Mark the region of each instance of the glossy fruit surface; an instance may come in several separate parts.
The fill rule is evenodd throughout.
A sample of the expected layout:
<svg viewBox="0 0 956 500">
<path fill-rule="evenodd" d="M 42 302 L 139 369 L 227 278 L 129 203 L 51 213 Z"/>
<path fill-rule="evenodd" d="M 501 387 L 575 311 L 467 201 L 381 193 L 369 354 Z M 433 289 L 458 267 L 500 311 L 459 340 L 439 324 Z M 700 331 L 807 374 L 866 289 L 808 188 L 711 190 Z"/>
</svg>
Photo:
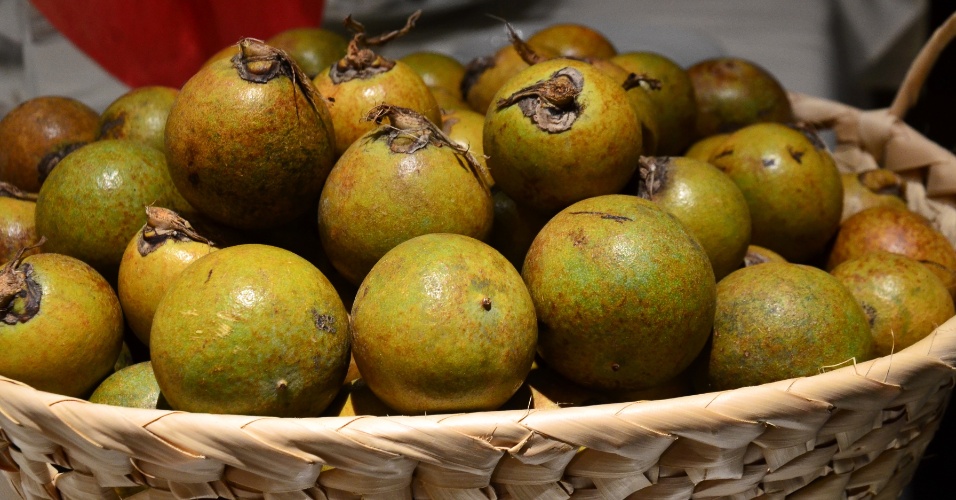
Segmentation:
<svg viewBox="0 0 956 500">
<path fill-rule="evenodd" d="M 101 382 L 90 396 L 89 401 L 94 403 L 133 408 L 154 409 L 169 409 L 162 396 L 152 368 L 151 361 L 144 361 L 126 367 L 115 372 Z"/>
<path fill-rule="evenodd" d="M 785 123 L 794 121 L 793 112 L 786 91 L 774 75 L 752 61 L 731 57 L 721 57 L 698 62 L 688 68 L 687 72 L 693 85 L 697 104 L 697 137 L 733 131 L 750 124 L 762 122 L 778 122 Z"/>
<path fill-rule="evenodd" d="M 310 27 L 288 29 L 264 41 L 268 45 L 283 50 L 292 57 L 308 78 L 313 78 L 322 70 L 327 68 L 336 61 L 345 55 L 348 42 L 342 35 L 326 29 Z"/>
<path fill-rule="evenodd" d="M 608 59 L 617 54 L 617 50 L 607 37 L 592 27 L 576 23 L 556 23 L 545 27 L 535 33 L 528 39 L 528 43 L 555 53 L 558 57 L 564 57 L 582 59 L 586 58 L 601 59 Z"/>
</svg>

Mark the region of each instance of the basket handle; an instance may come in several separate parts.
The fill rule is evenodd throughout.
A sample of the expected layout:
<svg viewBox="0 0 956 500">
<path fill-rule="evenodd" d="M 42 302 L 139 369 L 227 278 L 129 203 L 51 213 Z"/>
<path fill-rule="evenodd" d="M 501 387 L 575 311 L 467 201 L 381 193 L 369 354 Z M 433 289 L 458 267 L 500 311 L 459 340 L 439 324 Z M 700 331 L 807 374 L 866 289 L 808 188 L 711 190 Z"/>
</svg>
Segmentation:
<svg viewBox="0 0 956 500">
<path fill-rule="evenodd" d="M 888 111 L 890 115 L 899 118 L 903 118 L 908 110 L 917 102 L 920 90 L 939 56 L 953 38 L 956 38 L 956 13 L 954 13 L 939 27 L 935 31 L 911 64 L 897 93 Z"/>
</svg>

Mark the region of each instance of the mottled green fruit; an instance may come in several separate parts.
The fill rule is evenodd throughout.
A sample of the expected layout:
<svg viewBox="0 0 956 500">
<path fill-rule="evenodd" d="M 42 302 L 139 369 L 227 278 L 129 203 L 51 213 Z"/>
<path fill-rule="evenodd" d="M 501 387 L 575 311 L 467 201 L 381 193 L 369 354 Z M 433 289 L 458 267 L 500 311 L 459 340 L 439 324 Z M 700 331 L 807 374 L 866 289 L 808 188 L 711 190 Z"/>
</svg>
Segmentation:
<svg viewBox="0 0 956 500">
<path fill-rule="evenodd" d="M 75 151 L 62 160 L 42 186 L 38 196 L 36 210 L 36 232 L 48 239 L 43 251 L 66 254 L 87 262 L 110 281 L 115 281 L 122 256 L 130 239 L 146 222 L 145 206 L 153 204 L 178 209 L 182 201 L 168 173 L 165 157 L 160 150 L 133 141 L 110 139 L 91 143 Z"/>
<path fill-rule="evenodd" d="M 633 175 L 643 150 L 641 125 L 620 82 L 616 82 L 589 63 L 568 59 L 552 59 L 529 67 L 508 80 L 498 91 L 486 115 L 483 144 L 489 167 L 497 185 L 514 200 L 540 211 L 554 213 L 575 202 L 590 197 L 619 192 Z M 542 102 L 562 96 L 568 101 L 560 107 L 543 106 Z M 579 90 L 575 92 L 568 91 L 569 86 Z"/>
<path fill-rule="evenodd" d="M 494 209 L 494 221 L 489 239 L 489 244 L 504 255 L 516 268 L 520 270 L 528 250 L 537 234 L 548 221 L 549 217 L 517 203 L 501 190 L 493 189 Z"/>
<path fill-rule="evenodd" d="M 399 59 L 421 76 L 425 84 L 430 88 L 438 87 L 460 96 L 461 83 L 465 73 L 465 68 L 463 64 L 453 57 L 442 53 L 427 51 L 419 51 L 405 55 Z"/>
<path fill-rule="evenodd" d="M 570 206 L 553 217 L 537 235 L 525 259 L 522 275 L 533 298 L 539 321 L 539 352 L 543 360 L 568 379 L 589 388 L 610 391 L 627 391 L 659 386 L 686 369 L 703 347 L 710 333 L 715 305 L 715 278 L 705 250 L 677 219 L 653 203 L 635 196 L 608 195 L 587 199 Z"/>
<path fill-rule="evenodd" d="M 337 33 L 321 28 L 307 27 L 288 29 L 266 40 L 266 44 L 284 51 L 291 56 L 306 75 L 310 78 L 314 78 L 321 70 L 326 68 L 345 55 L 348 43 L 346 39 Z"/>
<path fill-rule="evenodd" d="M 20 249 L 35 244 L 38 239 L 35 226 L 35 216 L 36 204 L 34 200 L 23 199 L 13 196 L 6 196 L 1 182 L 0 184 L 0 265 L 12 259 Z M 40 249 L 36 249 L 30 253 L 37 253 Z"/>
<path fill-rule="evenodd" d="M 696 125 L 698 138 L 720 133 L 730 132 L 754 123 L 767 122 L 785 123 L 794 121 L 793 111 L 786 91 L 774 75 L 753 62 L 734 57 L 721 57 L 698 62 L 686 70 L 693 86 L 697 105 L 697 118 Z"/>
<path fill-rule="evenodd" d="M 112 370 L 121 351 L 123 340 L 123 316 L 118 298 L 106 280 L 87 264 L 75 258 L 56 253 L 41 253 L 24 258 L 17 267 L 13 261 L 10 268 L 24 280 L 12 295 L 5 295 L 4 290 L 9 281 L 0 278 L 0 294 L 0 375 L 21 381 L 39 390 L 75 397 L 86 397 Z"/>
<path fill-rule="evenodd" d="M 157 307 L 150 335 L 151 358 L 158 383 L 172 408 L 183 411 L 297 417 L 318 416 L 336 395 L 342 385 L 349 364 L 348 315 L 334 288 L 320 271 L 307 261 L 288 251 L 266 245 L 248 244 L 230 247 L 208 254 L 187 267 L 171 285 Z"/>
<path fill-rule="evenodd" d="M 89 398 L 90 402 L 94 403 L 133 408 L 152 409 L 170 409 L 163 398 L 150 361 L 143 361 L 117 371 L 108 377 L 97 387 Z"/>
<path fill-rule="evenodd" d="M 408 414 L 489 410 L 499 407 L 516 392 L 530 370 L 534 358 L 537 329 L 533 304 L 521 277 L 503 256 L 484 243 L 466 236 L 445 233 L 420 236 L 396 246 L 378 262 L 360 286 L 352 311 L 353 355 L 363 378 L 375 394 L 389 406 Z"/>
<path fill-rule="evenodd" d="M 126 139 L 140 142 L 160 150 L 164 150 L 164 138 L 166 121 L 179 90 L 175 88 L 160 86 L 146 86 L 133 89 L 113 101 L 100 115 L 99 139 Z"/>
<path fill-rule="evenodd" d="M 817 375 L 822 370 L 853 361 L 861 362 L 872 358 L 872 340 L 866 315 L 849 290 L 834 277 L 822 270 L 805 265 L 772 262 L 741 269 L 727 276 L 717 285 L 717 304 L 707 376 L 708 390 L 722 390 L 767 383 L 788 378 Z"/>
<path fill-rule="evenodd" d="M 741 265 L 751 239 L 751 219 L 748 205 L 741 191 L 729 177 L 709 163 L 684 157 L 642 158 L 637 195 L 654 202 L 677 218 L 694 236 L 706 251 L 718 281 Z"/>
<path fill-rule="evenodd" d="M 843 187 L 839 172 L 833 159 L 822 143 L 817 143 L 801 130 L 777 123 L 761 123 L 748 126 L 733 133 L 715 150 L 710 162 L 728 175 L 738 186 L 746 199 L 750 209 L 752 224 L 752 243 L 771 249 L 792 262 L 804 263 L 819 255 L 839 228 L 843 204 Z"/>
<path fill-rule="evenodd" d="M 210 62 L 187 81 L 180 91 L 167 119 L 165 144 L 171 177 L 184 198 L 196 209 L 215 221 L 240 229 L 264 229 L 287 222 L 311 209 L 334 162 L 334 131 L 325 99 L 316 93 L 310 81 L 286 54 L 260 43 L 246 40 L 238 55 Z"/>
<path fill-rule="evenodd" d="M 955 314 L 953 301 L 945 285 L 928 267 L 909 257 L 884 251 L 875 251 L 844 262 L 834 268 L 831 272 L 854 296 L 863 308 L 870 322 L 876 356 L 884 356 L 902 350 L 926 336 Z"/>
<path fill-rule="evenodd" d="M 534 33 L 528 40 L 528 44 L 537 47 L 541 47 L 561 57 L 580 59 L 609 59 L 617 54 L 617 50 L 606 36 L 592 27 L 575 23 L 556 23 L 547 26 Z"/>
</svg>

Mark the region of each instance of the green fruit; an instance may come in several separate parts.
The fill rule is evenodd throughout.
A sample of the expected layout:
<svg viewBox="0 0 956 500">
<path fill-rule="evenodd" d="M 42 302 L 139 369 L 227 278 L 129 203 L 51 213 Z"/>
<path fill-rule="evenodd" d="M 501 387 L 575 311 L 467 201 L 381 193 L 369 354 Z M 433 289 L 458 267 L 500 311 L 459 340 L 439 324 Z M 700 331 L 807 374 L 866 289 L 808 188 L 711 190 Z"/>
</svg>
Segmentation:
<svg viewBox="0 0 956 500">
<path fill-rule="evenodd" d="M 822 270 L 805 265 L 771 262 L 744 268 L 725 277 L 717 286 L 717 303 L 707 375 L 708 390 L 723 390 L 818 374 L 822 370 L 844 363 L 866 361 L 872 357 L 872 340 L 866 315 L 849 290 L 834 277 Z"/>
<path fill-rule="evenodd" d="M 146 145 L 126 140 L 108 139 L 94 142 L 80 148 L 63 159 L 41 188 L 36 205 L 36 232 L 48 239 L 44 251 L 69 255 L 87 262 L 111 282 L 115 281 L 122 255 L 129 241 L 146 221 L 144 207 L 154 204 L 178 209 L 182 202 L 168 172 L 163 152 Z"/>
<path fill-rule="evenodd" d="M 286 52 L 297 64 L 308 78 L 313 78 L 322 70 L 326 68 L 345 55 L 347 49 L 348 41 L 337 33 L 321 28 L 304 27 L 288 29 L 266 40 L 266 44 Z"/>
<path fill-rule="evenodd" d="M 687 157 L 709 162 L 715 150 L 729 137 L 729 133 L 711 135 L 692 143 L 684 154 Z"/>
<path fill-rule="evenodd" d="M 552 59 L 533 65 L 515 76 L 499 89 L 485 119 L 483 144 L 489 168 L 497 186 L 514 200 L 540 211 L 553 213 L 575 202 L 586 198 L 620 191 L 631 177 L 643 152 L 641 126 L 622 86 L 588 63 L 567 59 Z"/>
<path fill-rule="evenodd" d="M 408 54 L 399 59 L 422 77 L 425 84 L 431 88 L 436 87 L 459 94 L 462 80 L 465 73 L 465 68 L 463 64 L 453 57 L 442 53 L 426 51 L 421 51 Z"/>
<path fill-rule="evenodd" d="M 515 393 L 532 367 L 537 336 L 534 306 L 520 276 L 504 257 L 487 245 L 467 236 L 444 233 L 424 235 L 404 242 L 387 253 L 373 268 L 361 285 L 352 310 L 353 355 L 364 380 L 376 395 L 389 406 L 408 414 L 489 410 L 499 407 Z"/>
<path fill-rule="evenodd" d="M 348 315 L 334 288 L 320 271 L 305 260 L 286 250 L 264 245 L 247 244 L 230 247 L 208 254 L 187 267 L 170 286 L 157 307 L 150 335 L 150 350 L 154 371 L 161 390 L 172 408 L 183 411 L 297 417 L 318 416 L 335 396 L 343 382 L 349 364 Z"/>
<path fill-rule="evenodd" d="M 175 88 L 159 86 L 147 86 L 133 89 L 113 101 L 100 115 L 99 139 L 126 139 L 140 142 L 162 151 L 165 147 L 164 143 L 165 127 L 168 116 L 179 90 Z"/>
<path fill-rule="evenodd" d="M 123 341 L 123 318 L 119 300 L 106 280 L 87 264 L 75 258 L 56 253 L 41 253 L 21 259 L 15 258 L 0 270 L 0 375 L 21 381 L 39 390 L 75 397 L 86 397 L 112 370 L 121 350 Z"/>
<path fill-rule="evenodd" d="M 528 40 L 528 44 L 542 48 L 560 57 L 576 59 L 608 59 L 616 55 L 617 51 L 612 43 L 603 34 L 591 27 L 575 23 L 556 23 L 545 27 L 533 34 Z"/>
<path fill-rule="evenodd" d="M 771 249 L 792 262 L 807 262 L 820 255 L 839 227 L 843 203 L 843 187 L 839 172 L 832 157 L 823 144 L 815 142 L 802 131 L 782 124 L 772 123 L 761 123 L 748 126 L 733 133 L 715 150 L 710 162 L 724 172 L 737 184 L 747 201 L 752 218 L 752 243 Z"/>
<path fill-rule="evenodd" d="M 655 203 L 681 221 L 706 251 L 717 281 L 741 266 L 751 238 L 751 217 L 747 202 L 740 190 L 729 177 L 708 163 L 684 157 L 662 157 L 658 158 L 642 158 L 638 188 L 638 195 Z"/>
<path fill-rule="evenodd" d="M 35 225 L 35 212 L 36 204 L 33 198 L 9 183 L 0 182 L 0 264 L 12 260 L 20 249 L 31 245 L 37 241 Z M 27 255 L 38 252 L 39 248 L 31 250 Z"/>
<path fill-rule="evenodd" d="M 152 409 L 169 409 L 163 398 L 150 361 L 145 361 L 128 366 L 115 372 L 100 383 L 89 398 L 90 402 L 94 403 L 133 408 Z"/>
<path fill-rule="evenodd" d="M 208 217 L 223 224 L 240 229 L 264 229 L 287 222 L 311 209 L 334 162 L 334 137 L 331 118 L 323 98 L 317 94 L 311 82 L 284 52 L 251 39 L 244 39 L 236 56 L 211 62 L 186 81 L 167 118 L 165 142 L 170 174 L 177 188 L 191 205 Z"/>
<path fill-rule="evenodd" d="M 676 218 L 649 201 L 634 196 L 608 195 L 584 200 L 570 206 L 553 217 L 536 236 L 524 262 L 522 275 L 533 298 L 539 322 L 539 353 L 545 362 L 567 378 L 586 387 L 608 391 L 627 391 L 658 386 L 670 380 L 687 368 L 703 347 L 710 333 L 713 317 L 716 286 L 713 271 L 704 249 Z"/>
<path fill-rule="evenodd" d="M 687 72 L 693 86 L 697 105 L 697 133 L 699 138 L 719 133 L 731 132 L 745 126 L 762 122 L 775 122 L 786 123 L 794 121 L 793 111 L 786 91 L 774 75 L 753 62 L 738 58 L 724 57 L 701 61 L 689 67 Z"/>
</svg>

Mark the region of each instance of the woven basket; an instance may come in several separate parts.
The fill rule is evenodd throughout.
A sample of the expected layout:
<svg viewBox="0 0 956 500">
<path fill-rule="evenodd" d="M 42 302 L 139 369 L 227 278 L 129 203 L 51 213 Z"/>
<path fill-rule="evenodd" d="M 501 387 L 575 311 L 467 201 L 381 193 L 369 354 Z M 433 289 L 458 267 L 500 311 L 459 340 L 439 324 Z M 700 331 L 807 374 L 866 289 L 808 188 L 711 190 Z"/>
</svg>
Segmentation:
<svg viewBox="0 0 956 500">
<path fill-rule="evenodd" d="M 362 498 L 482 499 L 487 498 L 740 498 L 895 498 L 910 480 L 943 415 L 956 381 L 956 321 L 954 317 L 920 342 L 893 355 L 811 376 L 729 391 L 668 399 L 550 410 L 480 412 L 455 415 L 286 419 L 119 408 L 39 391 L 0 376 L 0 479 L 24 498 L 62 499 L 117 498 L 117 488 L 151 487 L 134 494 L 134 499 L 263 498 L 272 500 Z M 835 129 L 838 140 L 836 155 L 844 170 L 884 167 L 909 174 L 908 203 L 953 235 L 954 211 L 946 199 L 956 193 L 956 158 L 899 121 L 940 50 L 956 32 L 956 16 L 937 32 L 917 59 L 896 103 L 888 110 L 865 112 L 836 103 L 799 95 L 791 96 L 800 119 Z"/>
</svg>

